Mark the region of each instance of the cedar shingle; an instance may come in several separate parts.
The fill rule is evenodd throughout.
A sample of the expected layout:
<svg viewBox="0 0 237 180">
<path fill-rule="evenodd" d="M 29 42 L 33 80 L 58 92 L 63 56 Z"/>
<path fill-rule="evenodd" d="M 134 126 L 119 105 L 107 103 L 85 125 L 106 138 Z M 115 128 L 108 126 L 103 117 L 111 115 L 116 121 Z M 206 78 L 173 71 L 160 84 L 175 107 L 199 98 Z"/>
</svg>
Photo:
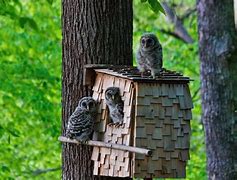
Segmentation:
<svg viewBox="0 0 237 180">
<path fill-rule="evenodd" d="M 156 122 L 155 128 L 156 127 L 160 128 L 164 126 L 163 123 L 164 125 L 164 121 L 161 119 L 156 118 L 155 120 Z"/>
<path fill-rule="evenodd" d="M 163 123 L 167 125 L 173 125 L 174 123 L 172 119 L 171 121 L 171 117 L 168 117 L 166 116 Z"/>
<path fill-rule="evenodd" d="M 165 115 L 165 111 L 163 107 L 162 106 L 158 106 L 160 107 L 159 110 L 159 119 L 164 119 Z"/>
<path fill-rule="evenodd" d="M 172 107 L 165 107 L 165 116 L 171 116 L 172 114 Z"/>
<path fill-rule="evenodd" d="M 173 100 L 168 98 L 169 97 L 164 96 L 166 97 L 162 97 L 162 106 L 167 107 L 172 107 L 173 103 Z"/>
<path fill-rule="evenodd" d="M 183 96 L 179 96 L 179 102 L 180 108 L 181 110 L 186 109 L 185 104 L 184 97 Z"/>
<path fill-rule="evenodd" d="M 161 94 L 161 88 L 159 84 L 154 85 L 152 87 L 152 91 L 153 97 L 159 97 Z"/>
<path fill-rule="evenodd" d="M 161 87 L 161 95 L 164 96 L 168 96 L 168 91 L 169 89 L 168 84 L 162 84 Z"/>
<path fill-rule="evenodd" d="M 154 131 L 155 127 L 153 124 L 146 124 L 146 134 L 148 135 L 152 135 Z"/>
<path fill-rule="evenodd" d="M 179 109 L 177 104 L 173 104 L 172 111 L 172 115 L 171 119 L 178 119 Z"/>
<path fill-rule="evenodd" d="M 162 129 L 160 128 L 155 128 L 154 131 L 152 138 L 154 139 L 161 140 L 162 138 Z"/>
<path fill-rule="evenodd" d="M 171 134 L 171 125 L 165 124 L 163 127 L 162 132 L 164 137 L 165 136 L 170 136 Z"/>
<path fill-rule="evenodd" d="M 146 132 L 145 127 L 137 127 L 136 130 L 136 137 L 139 138 L 146 138 Z"/>
<path fill-rule="evenodd" d="M 185 85 L 185 86 L 184 90 L 185 88 L 184 92 L 185 104 L 187 109 L 192 109 L 193 108 L 192 97 L 190 93 L 190 91 L 187 85 Z"/>
<path fill-rule="evenodd" d="M 145 116 L 147 111 L 149 107 L 150 106 L 137 105 L 136 108 L 135 113 L 136 111 L 136 116 L 139 116 L 144 117 Z"/>
<path fill-rule="evenodd" d="M 151 174 L 153 174 L 156 169 L 156 167 L 157 161 L 155 161 L 149 160 L 148 163 L 148 171 L 147 172 Z"/>
<path fill-rule="evenodd" d="M 182 84 L 177 84 L 176 87 L 176 95 L 179 96 L 183 96 L 184 94 L 184 89 L 183 91 L 184 88 Z"/>
<path fill-rule="evenodd" d="M 168 93 L 168 97 L 172 99 L 175 99 L 176 98 L 176 94 L 174 85 L 169 85 Z"/>
<path fill-rule="evenodd" d="M 171 140 L 171 136 L 163 136 L 164 140 L 164 151 L 173 151 L 175 147 L 175 142 Z"/>
<path fill-rule="evenodd" d="M 179 119 L 175 120 L 173 120 L 174 124 L 174 128 L 180 128 L 181 127 L 181 123 Z"/>
</svg>

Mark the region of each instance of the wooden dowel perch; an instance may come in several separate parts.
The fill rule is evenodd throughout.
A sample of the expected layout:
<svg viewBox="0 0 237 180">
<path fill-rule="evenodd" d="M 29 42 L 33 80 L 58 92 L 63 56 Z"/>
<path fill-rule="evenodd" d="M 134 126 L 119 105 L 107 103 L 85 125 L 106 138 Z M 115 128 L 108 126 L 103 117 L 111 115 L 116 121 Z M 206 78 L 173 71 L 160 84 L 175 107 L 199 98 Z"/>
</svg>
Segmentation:
<svg viewBox="0 0 237 180">
<path fill-rule="evenodd" d="M 99 141 L 95 141 L 89 140 L 85 145 L 101 147 L 105 147 L 114 149 L 123 150 L 136 153 L 143 154 L 149 156 L 151 156 L 152 152 L 152 151 L 147 149 L 130 146 L 128 146 L 117 144 L 111 143 L 107 143 Z M 58 139 L 59 141 L 64 142 L 70 143 L 81 144 L 80 142 L 74 139 L 70 139 L 66 137 L 60 136 Z"/>
</svg>

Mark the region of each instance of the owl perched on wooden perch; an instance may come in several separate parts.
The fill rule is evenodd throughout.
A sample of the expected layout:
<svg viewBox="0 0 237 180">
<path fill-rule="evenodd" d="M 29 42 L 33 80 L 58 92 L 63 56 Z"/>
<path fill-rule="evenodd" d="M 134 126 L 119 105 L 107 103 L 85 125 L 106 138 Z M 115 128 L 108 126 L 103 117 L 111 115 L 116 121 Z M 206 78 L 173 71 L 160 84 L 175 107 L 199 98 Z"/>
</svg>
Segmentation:
<svg viewBox="0 0 237 180">
<path fill-rule="evenodd" d="M 142 75 L 143 77 L 143 72 L 144 74 L 145 70 L 149 70 L 151 71 L 151 75 L 155 80 L 155 76 L 160 74 L 160 72 L 162 69 L 163 61 L 162 63 L 163 56 L 162 51 L 162 47 L 158 39 L 155 34 L 151 33 L 144 33 L 140 39 L 140 46 L 137 52 L 136 56 L 137 64 L 138 68 Z"/>
<path fill-rule="evenodd" d="M 122 125 L 124 116 L 123 107 L 124 109 L 124 103 L 121 98 L 120 93 L 120 89 L 117 87 L 110 87 L 106 89 L 105 94 L 106 105 L 108 106 L 109 110 L 110 117 L 112 121 L 112 124 L 116 124 L 114 125 L 117 126 Z"/>
<path fill-rule="evenodd" d="M 70 117 L 69 119 L 67 128 L 66 133 L 66 137 L 73 139 L 75 139 L 83 143 L 90 139 L 90 136 L 93 131 L 95 119 L 96 117 L 96 101 L 91 97 L 84 97 L 79 101 L 78 105 L 73 113 Z"/>
</svg>

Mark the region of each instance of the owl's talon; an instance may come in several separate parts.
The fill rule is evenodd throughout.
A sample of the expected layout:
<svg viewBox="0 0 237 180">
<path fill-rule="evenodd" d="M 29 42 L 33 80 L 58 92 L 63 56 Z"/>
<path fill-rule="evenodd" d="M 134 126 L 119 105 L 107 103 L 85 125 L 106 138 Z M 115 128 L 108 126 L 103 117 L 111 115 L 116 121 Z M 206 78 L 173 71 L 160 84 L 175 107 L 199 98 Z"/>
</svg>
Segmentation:
<svg viewBox="0 0 237 180">
<path fill-rule="evenodd" d="M 110 122 L 112 123 L 108 123 L 108 126 L 113 126 L 114 123 Z"/>
<path fill-rule="evenodd" d="M 124 124 L 121 122 L 117 122 L 119 123 L 115 123 L 115 127 L 118 128 L 122 126 Z"/>
</svg>

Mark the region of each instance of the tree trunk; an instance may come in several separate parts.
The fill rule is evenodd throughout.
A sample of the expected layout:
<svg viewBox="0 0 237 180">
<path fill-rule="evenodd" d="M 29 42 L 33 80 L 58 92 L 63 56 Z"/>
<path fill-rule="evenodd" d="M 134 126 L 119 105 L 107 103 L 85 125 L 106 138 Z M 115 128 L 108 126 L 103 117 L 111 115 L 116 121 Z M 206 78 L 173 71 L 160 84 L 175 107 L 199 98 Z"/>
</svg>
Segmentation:
<svg viewBox="0 0 237 180">
<path fill-rule="evenodd" d="M 79 99 L 83 96 L 91 95 L 91 90 L 87 87 L 83 87 L 83 70 L 85 64 L 119 64 L 132 65 L 132 0 L 95 0 L 91 1 L 85 0 L 79 0 L 75 1 L 71 0 L 63 0 L 62 5 L 62 10 L 63 52 L 62 85 L 62 134 L 65 135 L 65 129 L 69 117 L 72 113 L 77 105 Z M 93 165 L 91 159 L 91 147 L 87 146 L 70 144 L 62 144 L 62 179 L 83 180 L 100 179 L 92 176 Z"/>
<path fill-rule="evenodd" d="M 210 179 L 231 180 L 237 179 L 237 142 L 236 138 L 237 108 L 237 34 L 235 29 L 233 0 L 216 1 L 212 0 L 208 1 L 204 0 L 198 0 L 197 4 L 198 14 L 199 47 L 200 52 L 201 68 L 202 108 L 202 120 L 204 124 L 206 142 L 208 175 Z"/>
</svg>

